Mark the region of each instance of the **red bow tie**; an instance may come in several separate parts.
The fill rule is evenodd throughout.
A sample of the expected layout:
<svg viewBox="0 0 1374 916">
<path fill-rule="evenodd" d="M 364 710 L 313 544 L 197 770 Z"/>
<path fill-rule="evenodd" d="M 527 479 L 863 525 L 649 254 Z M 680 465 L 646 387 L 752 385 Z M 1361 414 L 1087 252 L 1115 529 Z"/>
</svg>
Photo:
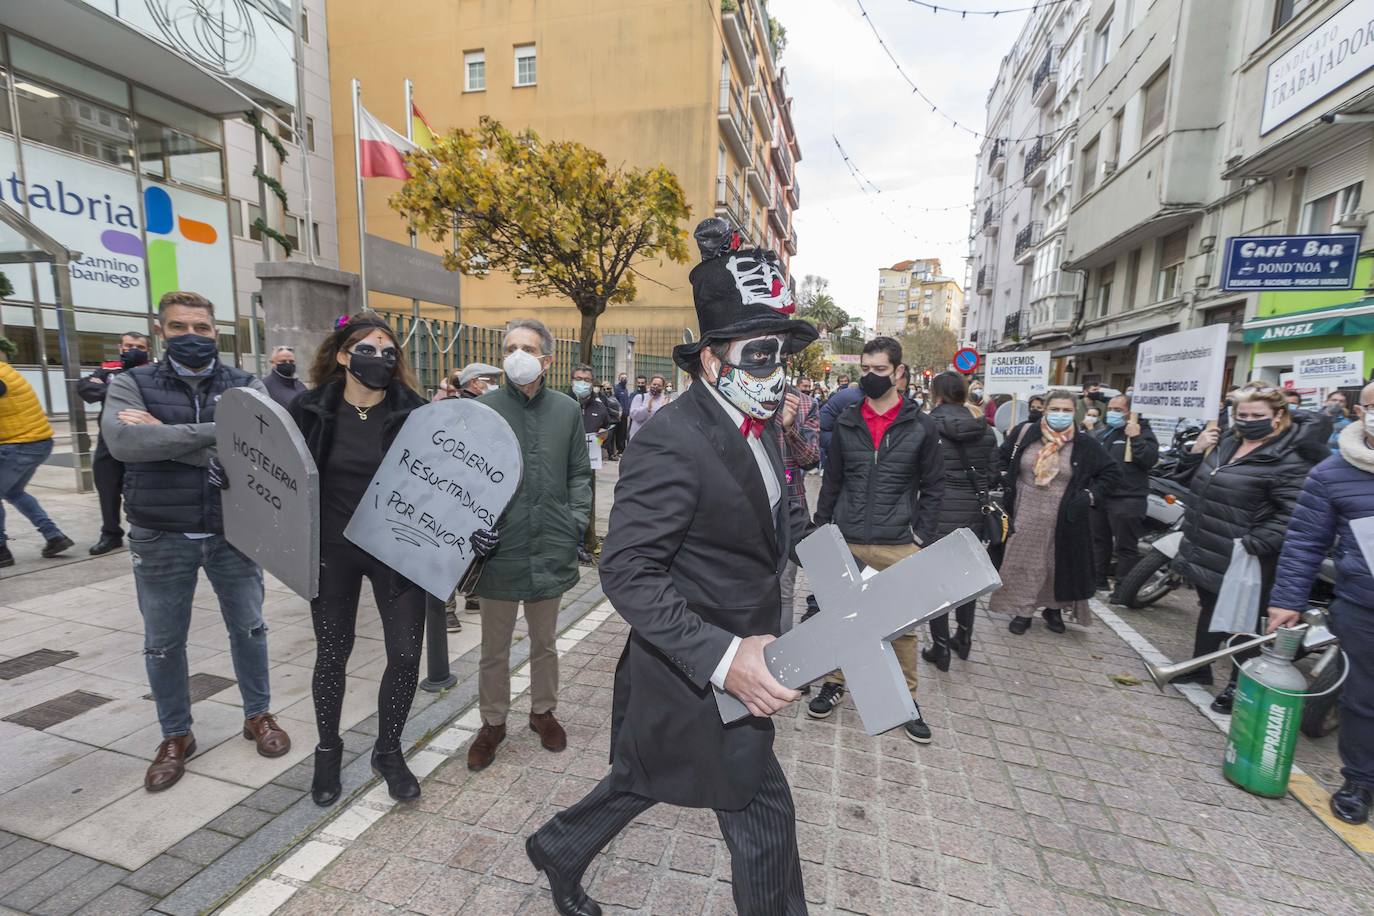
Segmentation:
<svg viewBox="0 0 1374 916">
<path fill-rule="evenodd" d="M 757 438 L 761 438 L 764 429 L 766 425 L 766 421 L 747 416 L 740 425 L 740 430 L 741 434 L 747 437 L 751 434 Z"/>
</svg>

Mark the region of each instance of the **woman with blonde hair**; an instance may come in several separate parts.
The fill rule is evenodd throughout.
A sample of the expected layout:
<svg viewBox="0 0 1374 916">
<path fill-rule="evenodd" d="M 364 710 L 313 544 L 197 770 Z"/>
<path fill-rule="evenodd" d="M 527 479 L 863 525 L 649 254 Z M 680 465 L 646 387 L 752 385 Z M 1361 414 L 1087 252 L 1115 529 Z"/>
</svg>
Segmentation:
<svg viewBox="0 0 1374 916">
<path fill-rule="evenodd" d="M 1012 529 L 1000 570 L 1004 586 L 991 597 L 990 610 L 1012 614 L 1009 631 L 1020 636 L 1030 627 L 1035 610 L 1040 608 L 1048 629 L 1058 634 L 1065 631 L 1063 614 L 1066 610 L 1077 624 L 1086 625 L 1091 621 L 1085 603 L 1094 593 L 1095 578 L 1091 529 L 1091 509 L 1104 503 L 1108 494 L 1119 484 L 1123 472 L 1097 440 L 1075 432 L 1075 397 L 1066 390 L 1053 390 L 1045 396 L 1045 413 L 1038 423 L 1027 422 L 1001 444 L 1000 455 L 1005 509 L 1012 517 Z"/>
<path fill-rule="evenodd" d="M 1301 456 L 1292 417 L 1281 388 L 1252 383 L 1233 393 L 1231 429 L 1224 431 L 1213 425 L 1201 433 L 1188 453 L 1181 456 L 1175 478 L 1191 485 L 1183 528 L 1184 538 L 1174 567 L 1196 588 L 1201 608 L 1195 632 L 1193 658 L 1218 650 L 1230 634 L 1211 631 L 1212 617 L 1223 580 L 1231 563 L 1234 540 L 1239 539 L 1245 551 L 1259 559 L 1264 587 L 1258 607 L 1266 607 L 1287 525 L 1312 462 Z M 1234 693 L 1236 668 L 1247 656 L 1236 656 L 1230 682 L 1212 704 L 1216 712 L 1230 713 Z M 1210 665 L 1175 679 L 1176 683 L 1212 684 L 1213 677 Z"/>
</svg>

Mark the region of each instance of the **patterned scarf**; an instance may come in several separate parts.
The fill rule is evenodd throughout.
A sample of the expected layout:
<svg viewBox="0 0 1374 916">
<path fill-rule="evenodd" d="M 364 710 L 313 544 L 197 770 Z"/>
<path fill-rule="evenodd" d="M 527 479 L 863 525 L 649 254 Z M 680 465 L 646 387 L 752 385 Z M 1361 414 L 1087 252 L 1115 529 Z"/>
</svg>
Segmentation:
<svg viewBox="0 0 1374 916">
<path fill-rule="evenodd" d="M 1036 458 L 1034 466 L 1034 483 L 1040 487 L 1047 487 L 1055 478 L 1061 469 L 1058 454 L 1062 447 L 1073 439 L 1076 430 L 1072 425 L 1062 432 L 1056 432 L 1050 428 L 1047 422 L 1042 420 L 1040 426 L 1042 434 L 1042 448 Z"/>
</svg>

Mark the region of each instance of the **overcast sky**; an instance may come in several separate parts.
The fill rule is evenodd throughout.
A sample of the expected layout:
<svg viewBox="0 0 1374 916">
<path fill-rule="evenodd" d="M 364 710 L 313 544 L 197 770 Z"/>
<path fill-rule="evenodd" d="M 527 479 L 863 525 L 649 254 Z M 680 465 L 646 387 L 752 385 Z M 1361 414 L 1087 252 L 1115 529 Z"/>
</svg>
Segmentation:
<svg viewBox="0 0 1374 916">
<path fill-rule="evenodd" d="M 854 0 L 769 0 L 769 10 L 788 30 L 784 58 L 803 159 L 798 168 L 801 202 L 796 218 L 800 251 L 790 264 L 798 283 L 808 272 L 828 277 L 838 305 L 872 323 L 876 317 L 877 269 L 908 258 L 940 257 L 944 271 L 963 284 L 977 139 L 953 128 L 916 97 L 881 50 Z M 883 37 L 914 82 L 946 112 L 980 132 L 984 127 L 986 94 L 996 76 L 999 60 L 1010 48 L 1029 13 L 963 19 L 946 13 L 935 14 L 906 0 L 862 0 Z M 854 165 L 884 193 L 864 193 L 848 172 L 831 136 L 837 136 Z M 949 0 L 953 5 L 986 10 L 1030 5 L 1026 0 Z M 943 213 L 915 213 L 911 208 L 961 206 Z"/>
</svg>

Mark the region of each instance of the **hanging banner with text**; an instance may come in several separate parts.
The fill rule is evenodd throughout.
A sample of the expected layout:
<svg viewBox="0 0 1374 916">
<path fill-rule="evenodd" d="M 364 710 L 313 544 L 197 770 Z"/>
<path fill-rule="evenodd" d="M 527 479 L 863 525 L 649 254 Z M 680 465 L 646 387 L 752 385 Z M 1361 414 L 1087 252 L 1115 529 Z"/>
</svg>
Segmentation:
<svg viewBox="0 0 1374 916">
<path fill-rule="evenodd" d="M 1051 351 L 1011 351 L 985 354 L 984 363 L 984 389 L 989 394 L 1008 394 L 1022 399 L 1034 394 L 1044 394 L 1048 388 Z"/>
<path fill-rule="evenodd" d="M 1360 386 L 1364 384 L 1364 355 L 1363 350 L 1333 354 L 1303 356 L 1295 358 L 1293 372 L 1295 387 L 1325 389 Z"/>
<path fill-rule="evenodd" d="M 1154 338 L 1139 345 L 1134 384 L 1133 407 L 1139 412 L 1152 415 L 1216 421 L 1219 411 L 1229 329 L 1227 324 L 1218 324 Z"/>
<path fill-rule="evenodd" d="M 447 600 L 472 563 L 471 535 L 476 531 L 496 528 L 499 518 L 520 485 L 523 467 L 519 444 L 508 424 L 497 412 L 471 399 L 450 398 L 417 408 L 406 418 L 343 533 L 349 540 L 437 598 Z"/>
</svg>

